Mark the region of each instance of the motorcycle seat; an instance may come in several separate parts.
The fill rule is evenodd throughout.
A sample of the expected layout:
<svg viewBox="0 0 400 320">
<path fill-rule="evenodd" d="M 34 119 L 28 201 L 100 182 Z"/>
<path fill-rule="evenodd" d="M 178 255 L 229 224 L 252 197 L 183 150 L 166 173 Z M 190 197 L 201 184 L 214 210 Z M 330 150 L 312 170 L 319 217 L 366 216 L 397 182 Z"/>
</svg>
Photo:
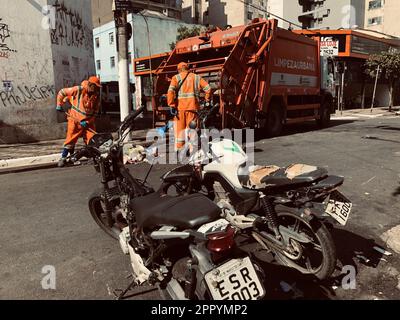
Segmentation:
<svg viewBox="0 0 400 320">
<path fill-rule="evenodd" d="M 285 168 L 274 166 L 254 166 L 249 168 L 247 174 L 239 174 L 239 179 L 243 186 L 243 187 L 254 190 L 262 190 L 266 188 L 287 187 L 291 187 L 295 185 L 311 184 L 316 181 L 327 177 L 328 173 L 326 169 L 302 164 L 294 164 Z"/>
<path fill-rule="evenodd" d="M 175 197 L 161 194 L 157 192 L 147 196 L 133 199 L 130 204 L 131 209 L 135 213 L 138 226 L 144 229 L 154 228 L 160 226 L 172 226 L 178 228 L 179 230 L 192 229 L 216 220 L 220 218 L 221 212 L 220 208 L 213 202 L 205 196 L 200 194 L 194 194 L 186 196 Z"/>
</svg>

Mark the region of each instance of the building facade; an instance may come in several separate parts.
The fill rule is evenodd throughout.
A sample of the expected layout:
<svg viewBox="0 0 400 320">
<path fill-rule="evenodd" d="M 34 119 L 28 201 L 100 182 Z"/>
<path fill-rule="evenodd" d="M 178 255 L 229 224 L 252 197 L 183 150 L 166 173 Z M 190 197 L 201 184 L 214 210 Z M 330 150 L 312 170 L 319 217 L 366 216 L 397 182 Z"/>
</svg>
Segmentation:
<svg viewBox="0 0 400 320">
<path fill-rule="evenodd" d="M 151 1 L 145 0 L 131 0 L 135 8 L 140 8 L 144 10 L 148 9 L 159 12 L 168 17 L 176 19 L 181 19 L 182 15 L 182 0 L 155 0 Z M 110 22 L 114 20 L 114 15 L 112 10 L 113 2 L 115 0 L 91 0 L 92 4 L 92 11 L 93 27 L 96 28 Z"/>
<path fill-rule="evenodd" d="M 146 57 L 171 51 L 171 44 L 175 42 L 178 32 L 178 28 L 182 26 L 193 27 L 179 20 L 170 18 L 160 13 L 151 11 L 144 11 L 140 14 L 128 14 L 128 22 L 133 26 L 133 35 L 128 44 L 130 65 L 130 82 L 135 85 L 137 94 L 134 97 L 134 107 L 141 104 L 143 96 L 151 97 L 151 84 L 142 79 L 135 78 L 133 74 L 134 72 L 132 63 L 133 59 Z M 96 69 L 96 73 L 100 76 L 102 83 L 106 84 L 107 87 L 110 91 L 106 94 L 111 100 L 116 101 L 118 96 L 118 89 L 117 85 L 118 79 L 118 58 L 116 42 L 116 33 L 115 22 L 113 21 L 94 29 L 93 32 L 94 52 Z"/>
<path fill-rule="evenodd" d="M 268 11 L 272 14 L 270 18 L 274 18 L 274 14 L 291 22 L 279 20 L 279 25 L 284 28 L 303 29 L 335 29 L 344 28 L 346 29 L 364 26 L 365 6 L 364 0 L 319 0 L 321 1 L 307 0 L 296 1 L 288 0 L 268 0 Z"/>
<path fill-rule="evenodd" d="M 222 27 L 229 25 L 234 26 L 243 25 L 248 23 L 255 18 L 266 18 L 267 0 L 227 0 L 223 1 L 219 0 L 183 0 L 183 8 L 182 17 L 185 22 Z"/>
<path fill-rule="evenodd" d="M 400 22 L 398 16 L 399 11 L 400 13 L 400 1 L 396 0 L 366 0 L 365 7 L 365 29 L 371 30 L 393 36 L 400 37 Z"/>
<path fill-rule="evenodd" d="M 90 0 L 30 0 L 24 1 L 2 0 L 0 16 L 0 143 L 13 143 L 55 139 L 65 137 L 65 119 L 61 119 L 55 110 L 57 93 L 61 88 L 75 85 L 95 72 L 93 50 L 91 10 Z"/>
</svg>

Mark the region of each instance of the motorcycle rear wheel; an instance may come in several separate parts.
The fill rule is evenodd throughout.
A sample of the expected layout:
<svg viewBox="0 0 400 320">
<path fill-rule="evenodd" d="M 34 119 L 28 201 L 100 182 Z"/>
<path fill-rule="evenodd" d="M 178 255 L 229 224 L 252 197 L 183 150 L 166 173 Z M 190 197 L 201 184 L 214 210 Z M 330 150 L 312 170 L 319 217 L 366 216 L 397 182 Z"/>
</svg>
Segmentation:
<svg viewBox="0 0 400 320">
<path fill-rule="evenodd" d="M 319 279 L 324 280 L 330 277 L 333 273 L 335 269 L 337 261 L 336 249 L 331 234 L 324 224 L 315 219 L 311 222 L 304 219 L 299 216 L 294 209 L 282 206 L 277 206 L 276 210 L 281 224 L 290 229 L 306 234 L 309 238 L 313 240 L 312 244 L 302 244 L 292 239 L 292 247 L 297 254 L 280 251 L 276 249 L 272 249 L 278 263 L 295 269 L 304 274 L 313 275 Z M 316 264 L 315 268 L 310 264 Z M 320 260 L 320 264 L 316 262 Z M 301 265 L 303 261 L 305 265 Z"/>
<path fill-rule="evenodd" d="M 98 226 L 107 234 L 115 240 L 119 240 L 119 235 L 122 230 L 123 222 L 120 217 L 116 217 L 113 213 L 113 219 L 114 223 L 113 227 L 109 227 L 107 222 L 107 218 L 104 210 L 105 206 L 102 196 L 101 197 L 102 191 L 100 190 L 95 190 L 89 198 L 88 202 L 90 213 L 92 217 Z"/>
</svg>

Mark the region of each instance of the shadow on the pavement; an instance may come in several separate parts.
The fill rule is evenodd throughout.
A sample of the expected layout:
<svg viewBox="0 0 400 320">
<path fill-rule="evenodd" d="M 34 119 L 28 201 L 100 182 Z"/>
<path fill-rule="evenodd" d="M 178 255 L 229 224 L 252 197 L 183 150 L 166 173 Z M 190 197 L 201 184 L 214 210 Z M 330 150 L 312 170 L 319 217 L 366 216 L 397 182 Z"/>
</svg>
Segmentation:
<svg viewBox="0 0 400 320">
<path fill-rule="evenodd" d="M 400 186 L 396 188 L 396 190 L 392 193 L 392 197 L 393 195 L 395 197 L 400 196 Z"/>
<path fill-rule="evenodd" d="M 400 127 L 384 126 L 377 126 L 374 128 L 385 130 L 396 131 L 400 131 Z"/>
<path fill-rule="evenodd" d="M 342 266 L 351 265 L 357 268 L 357 262 L 369 267 L 373 268 L 377 268 L 383 256 L 383 254 L 375 250 L 374 251 L 374 246 L 381 246 L 373 239 L 368 239 L 352 232 L 346 230 L 340 229 L 331 229 L 332 236 L 336 246 L 338 258 L 338 260 Z"/>
<path fill-rule="evenodd" d="M 343 125 L 353 123 L 356 121 L 352 120 L 337 120 L 333 119 L 332 121 L 331 119 L 330 125 L 326 128 L 321 129 L 316 123 L 315 121 L 309 121 L 304 123 L 287 125 L 285 126 L 281 135 L 279 136 L 287 136 L 295 134 L 305 133 L 309 132 L 320 131 L 328 129 L 337 127 Z M 265 132 L 261 129 L 256 131 L 256 141 L 262 140 L 266 138 Z"/>
<path fill-rule="evenodd" d="M 267 294 L 265 298 L 267 299 L 282 300 L 336 300 L 336 294 L 332 287 L 335 283 L 334 280 L 325 281 L 321 281 L 313 277 L 301 274 L 300 272 L 291 268 L 271 263 L 261 263 L 259 262 L 265 273 L 265 280 L 264 284 Z"/>
</svg>

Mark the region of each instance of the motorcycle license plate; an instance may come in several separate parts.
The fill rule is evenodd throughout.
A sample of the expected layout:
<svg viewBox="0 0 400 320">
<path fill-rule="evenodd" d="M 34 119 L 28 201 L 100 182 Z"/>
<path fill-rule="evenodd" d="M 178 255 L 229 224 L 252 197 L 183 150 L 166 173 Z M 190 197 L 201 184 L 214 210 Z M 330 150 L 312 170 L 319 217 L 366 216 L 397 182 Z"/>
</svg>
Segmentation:
<svg viewBox="0 0 400 320">
<path fill-rule="evenodd" d="M 204 276 L 208 287 L 214 300 L 258 300 L 265 296 L 265 290 L 249 257 L 242 259 L 237 259 L 231 260 L 219 267 L 211 271 Z"/>
<path fill-rule="evenodd" d="M 325 212 L 331 216 L 339 223 L 343 226 L 345 226 L 346 225 L 350 215 L 353 206 L 350 200 L 349 200 L 343 195 L 339 192 L 337 191 L 333 191 L 335 192 L 331 193 L 329 201 L 327 205 L 326 210 Z"/>
</svg>

